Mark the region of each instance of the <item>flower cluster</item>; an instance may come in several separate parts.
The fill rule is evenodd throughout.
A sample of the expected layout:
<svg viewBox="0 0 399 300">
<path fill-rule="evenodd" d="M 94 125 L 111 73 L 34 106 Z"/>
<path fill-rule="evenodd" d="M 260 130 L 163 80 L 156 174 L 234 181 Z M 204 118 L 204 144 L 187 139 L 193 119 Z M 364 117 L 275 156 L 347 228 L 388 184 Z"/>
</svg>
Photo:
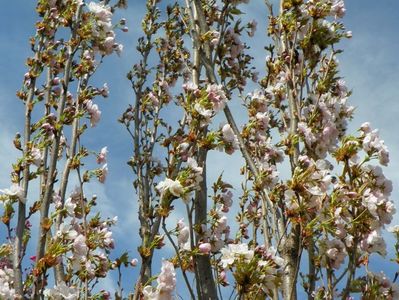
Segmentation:
<svg viewBox="0 0 399 300">
<path fill-rule="evenodd" d="M 115 34 L 113 30 L 112 19 L 112 14 L 110 6 L 99 3 L 93 2 L 89 2 L 88 7 L 89 11 L 95 16 L 95 25 L 92 33 L 95 38 L 94 49 L 99 51 L 103 55 L 108 55 L 114 52 L 114 51 L 119 54 L 124 50 L 122 45 L 115 42 Z"/>
<path fill-rule="evenodd" d="M 229 267 L 232 267 L 235 262 L 238 261 L 245 263 L 248 263 L 253 259 L 254 255 L 254 250 L 250 250 L 248 247 L 248 244 L 230 244 L 220 250 L 221 254 L 220 262 L 223 269 L 225 269 Z"/>
<path fill-rule="evenodd" d="M 0 298 L 3 299 L 15 299 L 16 296 L 15 291 L 13 287 L 13 282 L 14 278 L 13 273 L 14 275 L 13 270 L 6 266 L 1 266 L 0 269 Z"/>
<path fill-rule="evenodd" d="M 63 299 L 72 300 L 77 300 L 79 297 L 79 292 L 77 287 L 69 286 L 63 281 L 62 282 L 54 286 L 54 288 L 50 289 L 46 289 L 44 292 L 44 297 L 45 295 L 48 299 L 55 300 L 59 300 Z"/>
<path fill-rule="evenodd" d="M 144 287 L 143 291 L 144 299 L 147 300 L 159 299 L 162 300 L 171 300 L 173 296 L 173 293 L 176 287 L 176 275 L 174 267 L 172 263 L 164 259 L 162 262 L 161 272 L 157 278 L 157 287 L 154 289 L 153 287 L 149 286 Z"/>
<path fill-rule="evenodd" d="M 362 146 L 369 156 L 377 155 L 378 158 L 381 165 L 387 166 L 389 162 L 389 152 L 383 140 L 380 139 L 378 130 L 372 130 L 369 123 L 367 122 L 361 125 L 361 130 L 363 134 L 363 139 Z"/>
<path fill-rule="evenodd" d="M 207 222 L 211 225 L 208 229 L 203 223 L 200 231 L 202 243 L 209 243 L 211 246 L 211 251 L 214 253 L 218 252 L 226 243 L 230 241 L 230 227 L 228 223 L 228 219 L 226 214 L 229 210 L 233 203 L 233 194 L 230 189 L 231 185 L 222 181 L 220 176 L 213 186 L 214 194 L 213 198 L 214 204 L 214 208 L 209 212 L 210 220 Z"/>
<path fill-rule="evenodd" d="M 284 265 L 284 260 L 277 256 L 276 255 L 276 250 L 272 247 L 268 249 L 263 246 L 258 246 L 254 250 L 249 248 L 248 244 L 241 243 L 243 244 L 230 244 L 226 247 L 221 249 L 220 265 L 223 270 L 231 269 L 237 285 L 238 290 L 244 289 L 248 293 L 252 292 L 257 293 L 261 291 L 266 295 L 273 295 L 274 288 L 278 286 L 279 279 L 281 275 L 281 269 Z"/>
<path fill-rule="evenodd" d="M 330 153 L 335 149 L 339 137 L 342 137 L 346 130 L 347 124 L 347 119 L 351 118 L 354 107 L 347 105 L 347 95 L 341 96 L 335 96 L 329 92 L 318 97 L 314 96 L 309 96 L 309 104 L 303 111 L 303 119 L 298 124 L 298 131 L 304 139 L 306 145 L 310 148 L 314 148 L 315 154 L 319 157 L 324 158 L 329 150 Z"/>
<path fill-rule="evenodd" d="M 391 281 L 383 272 L 378 273 L 368 272 L 366 281 L 362 289 L 363 297 L 366 297 L 370 299 L 378 299 L 391 300 L 399 298 L 399 286 Z"/>
<path fill-rule="evenodd" d="M 166 199 L 170 197 L 170 196 L 180 198 L 187 203 L 189 202 L 191 193 L 199 188 L 199 185 L 202 180 L 202 167 L 199 167 L 197 162 L 194 158 L 189 157 L 186 162 L 188 166 L 180 172 L 175 180 L 169 178 L 165 178 L 164 180 L 159 182 L 156 187 L 157 190 L 160 194 L 160 199 Z"/>
<path fill-rule="evenodd" d="M 194 99 L 188 99 L 188 102 L 194 101 L 193 108 L 203 119 L 202 121 L 202 125 L 206 125 L 210 123 L 212 118 L 219 112 L 224 109 L 225 106 L 228 99 L 222 85 L 212 84 L 208 84 L 206 90 L 199 90 L 198 87 L 190 83 L 185 83 L 184 88 L 188 93 L 188 98 L 194 97 Z"/>
</svg>

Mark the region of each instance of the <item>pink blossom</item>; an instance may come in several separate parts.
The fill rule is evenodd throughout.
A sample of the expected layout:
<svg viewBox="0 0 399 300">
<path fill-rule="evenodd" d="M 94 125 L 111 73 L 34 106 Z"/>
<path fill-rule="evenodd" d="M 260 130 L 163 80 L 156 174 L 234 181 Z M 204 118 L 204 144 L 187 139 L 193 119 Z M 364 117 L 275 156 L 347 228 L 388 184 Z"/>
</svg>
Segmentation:
<svg viewBox="0 0 399 300">
<path fill-rule="evenodd" d="M 105 6 L 101 4 L 97 4 L 96 2 L 90 2 L 87 6 L 90 12 L 94 13 L 95 15 L 100 21 L 105 22 L 109 22 L 112 16 L 112 14 L 111 10 L 109 6 Z"/>
<path fill-rule="evenodd" d="M 115 51 L 118 56 L 121 56 L 122 53 L 124 48 L 123 44 L 114 44 Z"/>
<path fill-rule="evenodd" d="M 93 104 L 92 100 L 88 100 L 87 102 L 86 100 L 86 108 L 90 116 L 91 124 L 92 127 L 95 127 L 99 121 L 101 116 L 101 112 L 99 109 L 97 104 Z"/>
<path fill-rule="evenodd" d="M 109 36 L 107 37 L 106 37 L 103 43 L 104 48 L 105 50 L 105 54 L 111 54 L 113 51 L 115 43 L 115 37 L 113 36 Z"/>
<path fill-rule="evenodd" d="M 86 257 L 88 250 L 88 248 L 86 244 L 86 238 L 84 235 L 80 234 L 74 239 L 73 246 L 74 255 L 78 257 L 78 258 L 85 257 Z"/>
<path fill-rule="evenodd" d="M 54 133 L 55 129 L 54 128 L 50 123 L 46 122 L 42 124 L 41 128 L 44 132 L 44 134 L 48 136 L 50 139 L 54 138 Z"/>
<path fill-rule="evenodd" d="M 382 236 L 380 231 L 374 230 L 365 238 L 362 240 L 360 244 L 361 248 L 369 253 L 374 253 L 372 252 L 378 253 L 383 256 L 385 256 L 387 252 L 386 251 L 386 244 L 383 237 Z"/>
<path fill-rule="evenodd" d="M 157 289 L 159 293 L 163 298 L 161 299 L 172 299 L 173 292 L 176 287 L 176 274 L 173 263 L 170 262 L 166 260 L 163 260 L 162 263 L 161 272 L 158 277 L 157 279 L 157 283 L 158 283 Z"/>
<path fill-rule="evenodd" d="M 367 275 L 379 284 L 379 286 L 377 286 L 379 294 L 381 297 L 381 299 L 391 299 L 389 300 L 399 299 L 399 285 L 396 285 L 398 284 L 392 282 L 383 272 L 378 273 L 374 273 L 369 271 Z"/>
<path fill-rule="evenodd" d="M 316 140 L 316 138 L 312 132 L 312 131 L 305 122 L 299 122 L 298 125 L 298 132 L 303 134 L 304 137 L 306 142 L 308 145 L 312 145 Z"/>
<path fill-rule="evenodd" d="M 344 1 L 342 0 L 334 0 L 331 7 L 331 14 L 340 18 L 343 18 L 345 14 L 346 10 L 345 8 Z"/>
<path fill-rule="evenodd" d="M 33 147 L 30 154 L 31 154 L 34 164 L 39 167 L 40 166 L 43 159 L 43 154 L 41 150 L 35 147 Z"/>
<path fill-rule="evenodd" d="M 97 156 L 97 163 L 100 164 L 106 163 L 107 160 L 107 156 L 108 152 L 107 147 L 103 147 L 100 151 L 100 152 Z"/>
<path fill-rule="evenodd" d="M 198 166 L 198 165 L 197 161 L 193 158 L 189 157 L 187 160 L 187 164 L 190 169 L 194 172 L 195 183 L 198 185 L 203 179 L 202 175 L 203 171 L 203 168 Z"/>
<path fill-rule="evenodd" d="M 198 90 L 198 85 L 197 85 L 191 81 L 187 81 L 189 82 L 185 82 L 182 87 L 183 87 L 183 89 L 187 92 L 194 92 Z"/>
<path fill-rule="evenodd" d="M 212 102 L 213 106 L 213 109 L 216 113 L 223 109 L 224 109 L 225 105 L 227 101 L 227 98 L 222 85 L 213 84 L 209 85 L 208 85 L 206 90 L 208 94 L 208 99 Z"/>
<path fill-rule="evenodd" d="M 232 202 L 233 193 L 229 190 L 225 192 L 221 195 L 223 201 L 222 210 L 223 212 L 227 213 L 232 205 L 233 201 Z"/>
<path fill-rule="evenodd" d="M 270 118 L 269 117 L 268 112 L 259 112 L 256 114 L 256 118 L 259 123 L 260 127 L 266 129 L 269 125 Z"/>
<path fill-rule="evenodd" d="M 227 275 L 225 271 L 221 271 L 219 275 L 219 279 L 222 283 L 226 284 L 228 283 L 227 280 Z"/>
</svg>

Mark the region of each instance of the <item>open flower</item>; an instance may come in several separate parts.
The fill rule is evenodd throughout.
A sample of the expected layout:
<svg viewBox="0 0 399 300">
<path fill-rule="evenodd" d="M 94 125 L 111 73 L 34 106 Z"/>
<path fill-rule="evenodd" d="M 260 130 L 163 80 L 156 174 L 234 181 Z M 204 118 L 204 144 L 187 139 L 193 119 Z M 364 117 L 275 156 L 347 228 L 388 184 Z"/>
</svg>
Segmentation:
<svg viewBox="0 0 399 300">
<path fill-rule="evenodd" d="M 18 184 L 17 183 L 13 183 L 10 187 L 9 189 L 1 189 L 0 192 L 1 192 L 11 198 L 17 199 L 23 203 L 27 202 L 26 201 L 26 199 L 24 195 L 24 191 L 22 187 Z"/>
<path fill-rule="evenodd" d="M 46 299 L 50 299 L 59 300 L 63 299 L 64 300 L 76 300 L 78 299 L 79 291 L 76 287 L 71 286 L 71 287 L 66 285 L 66 283 L 62 281 L 58 284 L 52 289 L 46 289 L 44 292 L 44 296 L 46 296 Z"/>
<path fill-rule="evenodd" d="M 165 180 L 160 182 L 156 187 L 156 188 L 161 194 L 161 196 L 162 198 L 166 191 L 168 191 L 173 195 L 177 197 L 181 197 L 183 195 L 184 191 L 183 187 L 179 181 L 177 180 L 173 180 L 169 178 L 165 178 Z"/>
<path fill-rule="evenodd" d="M 226 247 L 221 249 L 222 256 L 221 259 L 221 263 L 223 268 L 225 269 L 229 266 L 233 265 L 237 258 L 238 259 L 242 259 L 246 262 L 249 262 L 254 256 L 254 250 L 249 250 L 248 248 L 248 244 L 242 243 L 240 244 L 229 244 L 226 249 Z"/>
</svg>

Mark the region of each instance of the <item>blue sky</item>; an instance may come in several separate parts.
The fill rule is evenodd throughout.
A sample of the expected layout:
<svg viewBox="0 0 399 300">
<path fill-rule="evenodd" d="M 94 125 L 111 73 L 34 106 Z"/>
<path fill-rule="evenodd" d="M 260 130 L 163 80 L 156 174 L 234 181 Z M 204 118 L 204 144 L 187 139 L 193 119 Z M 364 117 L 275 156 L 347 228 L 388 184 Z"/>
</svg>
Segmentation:
<svg viewBox="0 0 399 300">
<path fill-rule="evenodd" d="M 353 31 L 353 38 L 342 43 L 341 47 L 345 52 L 339 56 L 341 74 L 354 93 L 349 102 L 357 107 L 354 119 L 350 126 L 350 130 L 354 131 L 365 121 L 371 122 L 372 126 L 380 129 L 381 135 L 390 149 L 391 161 L 390 166 L 385 169 L 386 174 L 394 183 L 393 198 L 398 205 L 399 159 L 399 98 L 399 62 L 397 56 L 399 52 L 399 36 L 397 32 L 399 25 L 399 1 L 395 0 L 374 1 L 370 0 L 357 1 L 346 0 L 347 13 L 344 20 L 347 29 Z M 133 175 L 126 163 L 132 152 L 132 146 L 127 133 L 117 120 L 129 103 L 133 103 L 133 94 L 125 75 L 132 64 L 138 61 L 135 46 L 135 42 L 140 32 L 140 24 L 144 9 L 144 0 L 130 1 L 128 10 L 119 12 L 118 16 L 127 18 L 129 33 L 118 32 L 119 40 L 124 44 L 125 50 L 121 57 L 113 56 L 107 58 L 94 79 L 99 86 L 106 82 L 110 88 L 110 97 L 104 100 L 98 101 L 102 112 L 102 121 L 85 136 L 85 145 L 92 150 L 99 150 L 106 145 L 109 150 L 109 176 L 104 186 L 95 184 L 88 190 L 98 195 L 100 209 L 107 215 L 118 215 L 120 221 L 115 233 L 117 252 L 129 249 L 132 256 L 137 256 L 136 250 L 138 239 L 135 194 L 131 184 Z M 12 139 L 16 131 L 22 131 L 23 105 L 15 96 L 15 92 L 20 88 L 26 68 L 24 64 L 26 57 L 31 54 L 28 42 L 29 37 L 34 33 L 33 25 L 37 19 L 35 11 L 35 1 L 15 0 L 3 1 L 0 13 L 0 97 L 0 188 L 8 187 L 11 163 L 19 155 L 12 146 Z M 235 175 L 241 163 L 239 154 L 229 158 L 217 153 L 210 155 L 210 179 L 217 177 L 225 169 L 225 179 L 238 187 L 241 179 Z M 261 63 L 256 65 L 262 66 L 266 54 L 261 51 L 266 42 L 263 27 L 259 27 L 252 43 L 257 45 L 252 53 Z M 266 11 L 262 0 L 251 0 L 245 18 L 265 19 Z M 232 104 L 233 111 L 238 112 L 240 104 Z M 133 273 L 128 273 L 126 277 L 132 279 Z M 399 223 L 399 217 L 395 216 L 395 223 Z M 1 238 L 4 232 L 3 226 L 0 231 Z M 384 270 L 391 271 L 386 264 Z"/>
</svg>

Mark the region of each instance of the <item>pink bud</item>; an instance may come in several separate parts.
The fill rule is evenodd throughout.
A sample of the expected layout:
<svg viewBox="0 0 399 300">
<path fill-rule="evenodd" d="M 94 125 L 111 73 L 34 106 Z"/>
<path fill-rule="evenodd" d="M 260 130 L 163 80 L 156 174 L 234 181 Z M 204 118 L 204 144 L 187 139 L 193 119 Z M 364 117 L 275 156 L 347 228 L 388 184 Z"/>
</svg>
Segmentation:
<svg viewBox="0 0 399 300">
<path fill-rule="evenodd" d="M 211 250 L 211 244 L 209 243 L 201 243 L 199 246 L 199 248 L 200 252 L 205 254 L 209 254 L 209 253 Z"/>
<path fill-rule="evenodd" d="M 225 271 L 220 272 L 220 276 L 219 274 L 221 282 L 226 283 L 227 283 L 227 276 Z"/>
<path fill-rule="evenodd" d="M 132 267 L 133 267 L 137 266 L 138 262 L 138 259 L 134 258 L 135 259 L 132 259 L 130 263 Z"/>
<path fill-rule="evenodd" d="M 54 79 L 53 77 L 52 84 L 54 85 L 58 85 L 60 82 L 60 78 L 59 77 L 55 77 Z"/>
</svg>

